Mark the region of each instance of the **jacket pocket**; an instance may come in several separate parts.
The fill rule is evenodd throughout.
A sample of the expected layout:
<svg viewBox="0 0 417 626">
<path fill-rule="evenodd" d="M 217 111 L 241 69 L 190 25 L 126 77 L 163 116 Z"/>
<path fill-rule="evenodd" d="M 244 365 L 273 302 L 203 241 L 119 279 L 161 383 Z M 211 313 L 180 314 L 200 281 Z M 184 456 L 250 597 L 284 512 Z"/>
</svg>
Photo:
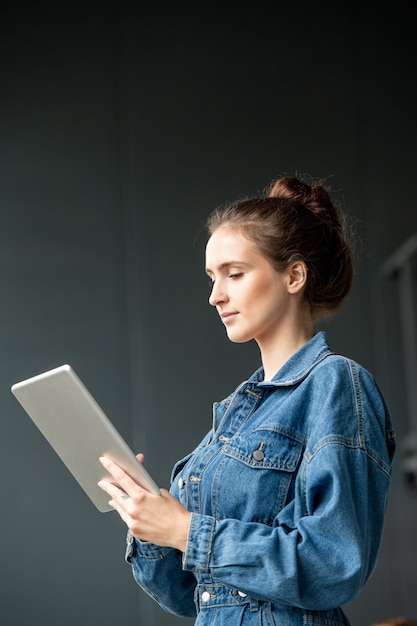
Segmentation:
<svg viewBox="0 0 417 626">
<path fill-rule="evenodd" d="M 224 444 L 223 451 L 223 459 L 219 466 L 214 487 L 219 484 L 217 493 L 218 513 L 221 517 L 230 516 L 244 520 L 271 524 L 278 513 L 291 497 L 295 478 L 302 456 L 304 445 L 303 439 L 293 432 L 275 425 L 267 425 L 253 431 L 238 434 Z"/>
</svg>

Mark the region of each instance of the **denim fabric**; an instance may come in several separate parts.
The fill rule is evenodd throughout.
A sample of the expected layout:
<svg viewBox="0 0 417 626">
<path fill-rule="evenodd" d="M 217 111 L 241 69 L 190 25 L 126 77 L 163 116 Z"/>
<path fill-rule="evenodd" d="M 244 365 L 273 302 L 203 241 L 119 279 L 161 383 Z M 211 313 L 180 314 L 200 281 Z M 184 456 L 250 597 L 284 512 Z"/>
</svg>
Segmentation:
<svg viewBox="0 0 417 626">
<path fill-rule="evenodd" d="M 262 367 L 224 400 L 214 404 L 212 429 L 194 451 L 176 464 L 172 473 L 171 491 L 192 514 L 186 553 L 138 541 L 129 535 L 126 556 L 138 584 L 166 610 L 179 615 L 196 618 L 196 625 L 308 625 L 334 626 L 349 623 L 340 607 L 354 599 L 363 587 L 374 569 L 383 528 L 395 443 L 393 428 L 385 403 L 371 374 L 355 362 L 331 352 L 324 332 L 319 332 L 286 363 L 271 381 L 262 383 Z"/>
</svg>

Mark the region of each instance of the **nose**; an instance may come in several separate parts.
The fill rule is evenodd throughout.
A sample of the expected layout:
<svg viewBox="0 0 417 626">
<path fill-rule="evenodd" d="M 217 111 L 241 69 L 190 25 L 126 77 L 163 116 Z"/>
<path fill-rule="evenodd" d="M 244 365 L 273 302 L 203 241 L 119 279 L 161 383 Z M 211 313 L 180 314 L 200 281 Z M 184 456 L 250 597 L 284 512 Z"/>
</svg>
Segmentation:
<svg viewBox="0 0 417 626">
<path fill-rule="evenodd" d="M 216 306 L 221 303 L 227 299 L 221 280 L 213 282 L 211 293 L 209 297 L 209 302 L 212 306 Z"/>
</svg>

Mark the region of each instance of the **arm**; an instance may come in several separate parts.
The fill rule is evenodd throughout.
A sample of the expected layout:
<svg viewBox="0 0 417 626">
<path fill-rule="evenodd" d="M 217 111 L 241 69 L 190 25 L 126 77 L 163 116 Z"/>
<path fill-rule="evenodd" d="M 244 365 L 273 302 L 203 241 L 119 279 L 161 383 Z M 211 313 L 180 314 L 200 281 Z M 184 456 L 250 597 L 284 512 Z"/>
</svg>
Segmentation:
<svg viewBox="0 0 417 626">
<path fill-rule="evenodd" d="M 185 549 L 189 526 L 190 514 L 167 490 L 161 489 L 160 495 L 151 494 L 142 488 L 115 463 L 107 458 L 100 458 L 102 464 L 112 476 L 119 487 L 109 481 L 103 480 L 98 484 L 111 498 L 109 502 L 129 528 L 126 560 L 131 564 L 134 577 L 138 584 L 166 610 L 187 617 L 195 617 L 196 612 L 193 597 L 195 582 L 193 574 L 182 571 L 182 553 Z M 138 455 L 139 460 L 143 463 L 143 455 Z"/>
<path fill-rule="evenodd" d="M 317 610 L 326 610 L 352 600 L 362 588 L 373 569 L 380 540 L 389 478 L 364 451 L 348 448 L 338 443 L 330 443 L 320 449 L 300 470 L 304 475 L 299 477 L 296 498 L 279 513 L 272 527 L 258 523 L 245 523 L 235 519 L 217 520 L 213 517 L 192 513 L 188 544 L 184 559 L 184 568 L 190 571 L 199 570 L 256 598 Z"/>
</svg>

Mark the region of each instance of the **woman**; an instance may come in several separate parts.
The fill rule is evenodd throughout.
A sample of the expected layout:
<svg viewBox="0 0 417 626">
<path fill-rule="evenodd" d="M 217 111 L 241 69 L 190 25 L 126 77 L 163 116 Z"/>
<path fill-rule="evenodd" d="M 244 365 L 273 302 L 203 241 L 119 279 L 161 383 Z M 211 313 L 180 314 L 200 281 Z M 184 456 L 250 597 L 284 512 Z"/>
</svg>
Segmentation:
<svg viewBox="0 0 417 626">
<path fill-rule="evenodd" d="M 263 197 L 240 201 L 215 211 L 208 220 L 209 238 L 206 249 L 206 271 L 213 285 L 209 302 L 216 308 L 231 342 L 257 341 L 263 365 L 225 400 L 214 404 L 213 427 L 194 451 L 176 464 L 173 471 L 170 492 L 162 489 L 159 497 L 143 490 L 108 458 L 101 461 L 122 489 L 105 480 L 99 484 L 111 497 L 110 503 L 129 527 L 126 558 L 139 585 L 167 611 L 195 619 L 197 625 L 337 625 L 350 623 L 340 607 L 356 597 L 373 571 L 381 538 L 395 444 L 392 426 L 385 403 L 371 374 L 352 360 L 331 352 L 324 331 L 315 332 L 315 321 L 338 311 L 350 290 L 353 276 L 352 256 L 339 214 L 325 185 L 285 176 L 274 183 Z"/>
</svg>

